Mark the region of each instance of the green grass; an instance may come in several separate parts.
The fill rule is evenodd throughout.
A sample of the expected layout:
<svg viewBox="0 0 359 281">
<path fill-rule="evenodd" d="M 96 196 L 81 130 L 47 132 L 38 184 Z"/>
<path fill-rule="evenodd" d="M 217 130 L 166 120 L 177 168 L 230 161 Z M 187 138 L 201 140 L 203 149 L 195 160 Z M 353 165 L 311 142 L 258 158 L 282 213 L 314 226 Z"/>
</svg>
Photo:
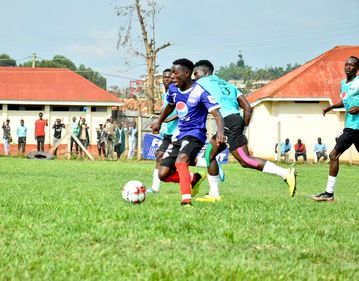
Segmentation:
<svg viewBox="0 0 359 281">
<path fill-rule="evenodd" d="M 0 280 L 200 280 L 359 280 L 359 208 L 358 183 L 359 167 L 341 165 L 336 187 L 336 202 L 331 204 L 312 202 L 307 195 L 324 191 L 328 170 L 328 165 L 297 165 L 298 175 L 298 192 L 294 198 L 289 198 L 286 186 L 278 177 L 242 168 L 235 164 L 225 165 L 226 181 L 221 187 L 223 201 L 218 204 L 195 203 L 192 209 L 181 209 L 178 184 L 163 184 L 159 195 L 150 195 L 142 205 L 129 205 L 122 201 L 120 191 L 125 182 L 132 179 L 139 179 L 148 187 L 151 183 L 154 162 L 122 161 L 118 162 L 102 161 L 47 161 L 7 158 L 1 157 L 0 162 Z M 200 194 L 204 195 L 208 189 L 207 182 Z"/>
</svg>

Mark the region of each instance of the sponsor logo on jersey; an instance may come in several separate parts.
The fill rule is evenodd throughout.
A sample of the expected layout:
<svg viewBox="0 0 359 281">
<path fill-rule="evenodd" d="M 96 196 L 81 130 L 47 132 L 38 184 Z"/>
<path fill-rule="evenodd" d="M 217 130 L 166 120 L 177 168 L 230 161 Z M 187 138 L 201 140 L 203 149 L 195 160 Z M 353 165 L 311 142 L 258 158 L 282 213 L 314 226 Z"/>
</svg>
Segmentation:
<svg viewBox="0 0 359 281">
<path fill-rule="evenodd" d="M 178 116 L 181 118 L 185 117 L 188 113 L 188 108 L 186 104 L 183 102 L 181 101 L 177 103 L 176 106 Z"/>
</svg>

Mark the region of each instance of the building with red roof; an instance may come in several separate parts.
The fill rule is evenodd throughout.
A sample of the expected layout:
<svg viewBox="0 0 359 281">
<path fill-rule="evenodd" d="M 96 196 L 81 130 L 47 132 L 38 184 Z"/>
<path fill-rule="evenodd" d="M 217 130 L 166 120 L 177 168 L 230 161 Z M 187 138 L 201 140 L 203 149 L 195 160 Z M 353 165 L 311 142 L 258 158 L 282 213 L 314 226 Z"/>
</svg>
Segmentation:
<svg viewBox="0 0 359 281">
<path fill-rule="evenodd" d="M 329 104 L 340 102 L 340 82 L 346 77 L 344 71 L 344 63 L 349 56 L 359 56 L 359 46 L 337 46 L 278 79 L 257 90 L 247 97 L 253 108 L 253 113 L 251 123 L 248 129 L 248 135 L 250 148 L 254 155 L 269 158 L 273 157 L 275 144 L 289 137 L 292 148 L 299 138 L 306 144 L 308 157 L 313 158 L 313 148 L 319 136 L 330 150 L 335 146 L 335 137 L 344 129 L 345 113 L 343 109 L 330 111 L 324 118 L 321 111 Z M 352 147 L 340 159 L 350 159 L 353 155 Z"/>
<path fill-rule="evenodd" d="M 71 118 L 74 116 L 79 120 L 79 116 L 85 118 L 90 128 L 90 142 L 96 145 L 96 128 L 100 123 L 104 123 L 106 119 L 112 115 L 112 106 L 122 106 L 123 104 L 120 99 L 69 69 L 41 68 L 0 67 L 0 114 L 2 121 L 10 118 L 11 133 L 14 140 L 17 140 L 16 133 L 16 129 L 23 118 L 28 129 L 27 136 L 27 142 L 31 144 L 35 144 L 34 133 L 34 126 L 35 122 L 38 118 L 38 113 L 43 111 L 44 119 L 49 119 L 49 126 L 47 127 L 45 143 L 52 143 L 52 137 L 53 133 L 52 126 L 57 118 L 63 119 L 65 124 L 70 127 Z"/>
</svg>

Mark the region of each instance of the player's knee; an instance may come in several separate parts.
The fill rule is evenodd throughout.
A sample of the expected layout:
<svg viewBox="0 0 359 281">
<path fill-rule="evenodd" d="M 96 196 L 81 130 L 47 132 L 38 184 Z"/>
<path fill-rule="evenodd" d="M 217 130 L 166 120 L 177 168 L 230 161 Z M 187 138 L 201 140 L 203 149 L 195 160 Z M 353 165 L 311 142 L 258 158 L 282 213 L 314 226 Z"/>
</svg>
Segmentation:
<svg viewBox="0 0 359 281">
<path fill-rule="evenodd" d="M 335 152 L 333 151 L 329 154 L 329 158 L 331 161 L 335 161 L 337 158 L 338 154 Z"/>
<path fill-rule="evenodd" d="M 170 174 L 166 171 L 163 171 L 159 170 L 158 175 L 159 179 L 162 181 L 164 181 L 169 175 Z"/>
</svg>

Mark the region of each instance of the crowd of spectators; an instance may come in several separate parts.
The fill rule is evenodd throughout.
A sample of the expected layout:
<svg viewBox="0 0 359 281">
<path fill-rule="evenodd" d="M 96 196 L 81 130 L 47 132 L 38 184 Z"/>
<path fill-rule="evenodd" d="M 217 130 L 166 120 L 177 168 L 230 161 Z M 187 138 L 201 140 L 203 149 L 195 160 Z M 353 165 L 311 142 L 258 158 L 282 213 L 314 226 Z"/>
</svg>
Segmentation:
<svg viewBox="0 0 359 281">
<path fill-rule="evenodd" d="M 137 132 L 136 123 L 132 121 L 129 125 L 116 121 L 112 117 L 107 119 L 104 124 L 100 124 L 96 130 L 97 136 L 97 143 L 98 157 L 104 159 L 119 159 L 126 149 L 126 131 L 128 131 L 129 150 L 127 156 L 128 160 L 133 158 L 137 139 Z M 79 116 L 79 120 L 74 116 L 71 121 L 70 153 L 83 157 L 84 149 L 88 148 L 90 144 L 89 131 L 89 127 L 86 122 L 85 118 Z M 47 119 L 43 119 L 43 115 L 40 111 L 39 118 L 35 122 L 34 135 L 37 147 L 37 151 L 43 152 L 45 144 L 45 128 L 49 125 Z M 26 151 L 27 135 L 28 129 L 23 118 L 16 130 L 18 149 L 18 154 L 23 156 Z M 64 135 L 62 131 L 65 127 L 64 120 L 58 118 L 52 126 L 53 132 L 53 145 L 54 149 L 53 154 L 57 156 L 57 147 L 61 142 Z M 9 151 L 10 143 L 15 142 L 11 134 L 10 120 L 8 118 L 2 125 L 3 136 L 4 154 L 9 156 Z M 78 139 L 79 143 L 75 140 Z"/>
</svg>

